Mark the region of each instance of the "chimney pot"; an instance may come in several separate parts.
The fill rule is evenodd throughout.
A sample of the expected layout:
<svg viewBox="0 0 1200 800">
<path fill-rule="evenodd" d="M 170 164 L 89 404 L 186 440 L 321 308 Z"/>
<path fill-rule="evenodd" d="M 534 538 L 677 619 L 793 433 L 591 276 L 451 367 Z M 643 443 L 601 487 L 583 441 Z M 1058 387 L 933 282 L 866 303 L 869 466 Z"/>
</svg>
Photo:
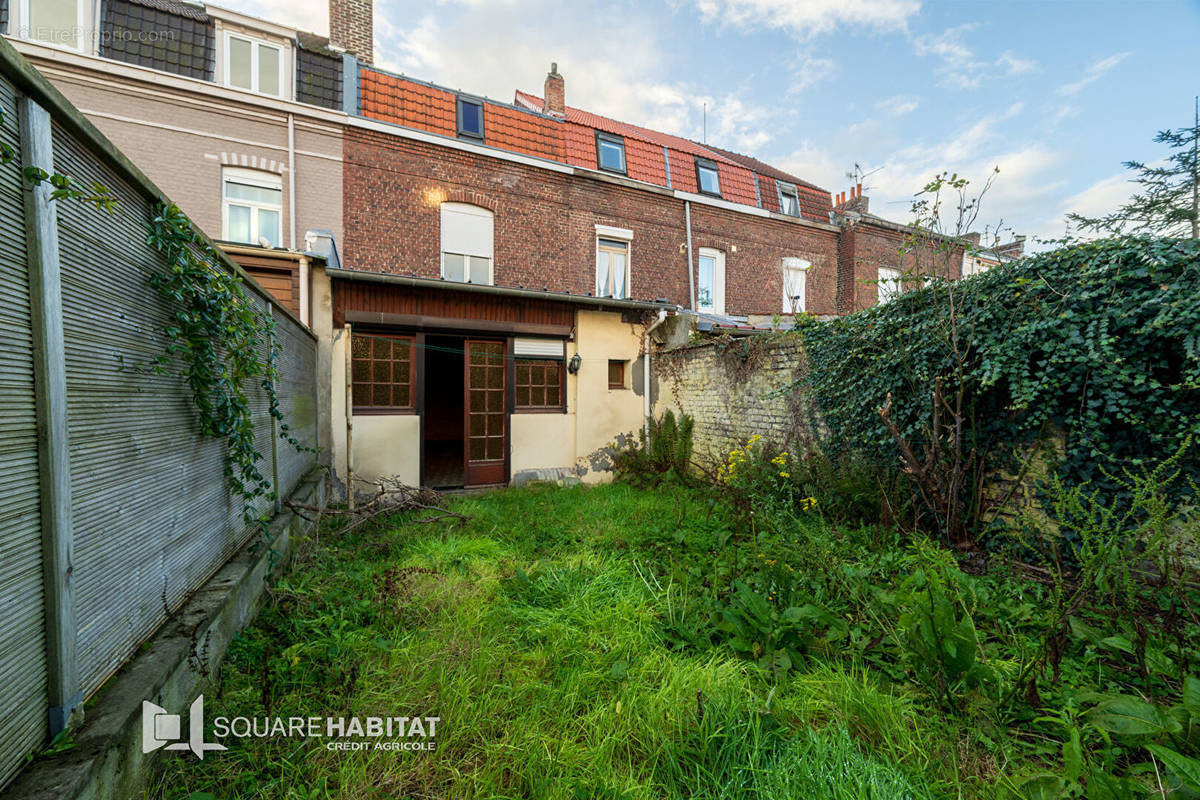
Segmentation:
<svg viewBox="0 0 1200 800">
<path fill-rule="evenodd" d="M 373 0 L 329 0 L 330 42 L 350 52 L 361 62 L 369 65 L 373 63 Z"/>
<path fill-rule="evenodd" d="M 543 112 L 560 117 L 565 116 L 565 82 L 562 75 L 557 72 L 557 62 L 551 62 L 550 71 L 545 78 L 543 97 Z"/>
</svg>

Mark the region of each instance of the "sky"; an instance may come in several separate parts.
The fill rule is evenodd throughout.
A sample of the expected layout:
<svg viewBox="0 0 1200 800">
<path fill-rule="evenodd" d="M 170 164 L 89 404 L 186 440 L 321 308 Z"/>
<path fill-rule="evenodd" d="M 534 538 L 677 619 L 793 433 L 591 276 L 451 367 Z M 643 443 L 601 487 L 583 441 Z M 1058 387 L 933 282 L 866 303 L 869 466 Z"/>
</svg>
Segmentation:
<svg viewBox="0 0 1200 800">
<path fill-rule="evenodd" d="M 433 82 L 512 103 L 514 88 L 539 94 L 551 61 L 564 77 L 568 105 L 753 155 L 835 193 L 849 189 L 857 164 L 873 213 L 907 222 L 915 193 L 943 170 L 969 179 L 972 198 L 998 166 L 999 171 L 981 201 L 974 229 L 1049 238 L 1065 234 L 1067 211 L 1094 214 L 1113 209 L 1131 194 L 1125 160 L 1157 161 L 1167 152 L 1152 141 L 1157 130 L 1192 124 L 1193 98 L 1200 90 L 1200 0 L 1038 0 L 670 0 L 635 2 L 616 0 L 375 0 L 376 65 Z M 328 33 L 327 0 L 217 0 L 220 5 L 318 33 Z"/>
</svg>

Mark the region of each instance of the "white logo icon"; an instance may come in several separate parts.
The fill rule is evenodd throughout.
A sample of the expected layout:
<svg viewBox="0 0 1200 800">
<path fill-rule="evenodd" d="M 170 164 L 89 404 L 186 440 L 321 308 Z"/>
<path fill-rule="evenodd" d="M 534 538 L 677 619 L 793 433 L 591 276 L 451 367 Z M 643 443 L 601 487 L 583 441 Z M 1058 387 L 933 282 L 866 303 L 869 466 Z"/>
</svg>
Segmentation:
<svg viewBox="0 0 1200 800">
<path fill-rule="evenodd" d="M 227 749 L 224 745 L 204 742 L 204 698 L 202 694 L 191 704 L 189 718 L 189 736 L 187 741 L 175 741 L 180 739 L 181 727 L 180 715 L 167 713 L 166 709 L 147 701 L 143 701 L 142 719 L 143 741 L 143 753 L 149 753 L 165 746 L 169 750 L 190 750 L 203 760 L 206 751 L 219 751 Z"/>
</svg>

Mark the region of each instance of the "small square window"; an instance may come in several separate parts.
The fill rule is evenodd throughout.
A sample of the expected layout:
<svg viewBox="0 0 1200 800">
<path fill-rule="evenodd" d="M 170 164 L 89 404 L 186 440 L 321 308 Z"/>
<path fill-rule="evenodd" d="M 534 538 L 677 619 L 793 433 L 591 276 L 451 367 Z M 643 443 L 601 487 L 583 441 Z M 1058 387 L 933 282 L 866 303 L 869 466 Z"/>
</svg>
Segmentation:
<svg viewBox="0 0 1200 800">
<path fill-rule="evenodd" d="M 625 389 L 625 362 L 618 360 L 608 360 L 608 388 L 611 390 Z"/>
<path fill-rule="evenodd" d="M 698 186 L 701 193 L 720 196 L 720 184 L 717 164 L 709 160 L 697 158 L 695 162 Z"/>
<path fill-rule="evenodd" d="M 459 136 L 482 140 L 484 136 L 483 107 L 482 102 L 460 97 L 457 102 L 457 131 Z"/>
<path fill-rule="evenodd" d="M 777 184 L 781 214 L 797 217 L 801 216 L 799 203 L 798 192 L 794 184 L 779 182 Z"/>
<path fill-rule="evenodd" d="M 626 174 L 625 143 L 621 137 L 603 133 L 597 132 L 596 136 L 597 156 L 598 165 L 600 169 L 619 173 Z"/>
</svg>

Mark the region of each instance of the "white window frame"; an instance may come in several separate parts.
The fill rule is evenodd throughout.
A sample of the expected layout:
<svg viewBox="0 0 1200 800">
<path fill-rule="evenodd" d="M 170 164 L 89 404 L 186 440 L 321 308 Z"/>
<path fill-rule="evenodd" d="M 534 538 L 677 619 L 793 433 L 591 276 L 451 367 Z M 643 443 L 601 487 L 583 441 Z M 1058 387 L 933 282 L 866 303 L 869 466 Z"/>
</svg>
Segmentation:
<svg viewBox="0 0 1200 800">
<path fill-rule="evenodd" d="M 784 257 L 782 265 L 783 314 L 801 314 L 807 311 L 806 303 L 807 291 L 807 274 L 812 264 L 805 259 L 793 257 Z M 797 274 L 799 278 L 798 285 L 790 285 L 790 279 Z"/>
<path fill-rule="evenodd" d="M 901 273 L 898 269 L 880 266 L 877 270 L 877 306 L 890 302 L 902 293 Z"/>
<path fill-rule="evenodd" d="M 45 45 L 60 47 L 91 54 L 92 48 L 87 40 L 86 32 L 94 26 L 90 25 L 91 5 L 90 0 L 75 0 L 76 4 L 75 30 L 76 38 L 74 46 L 61 41 L 48 42 L 32 38 L 30 5 L 38 0 L 21 0 L 10 4 L 10 18 L 8 22 L 8 32 L 16 35 L 23 39 Z"/>
<path fill-rule="evenodd" d="M 224 86 L 236 90 L 249 91 L 269 97 L 284 98 L 286 88 L 290 86 L 288 65 L 285 59 L 285 48 L 280 44 L 237 31 L 227 30 L 224 33 L 222 50 Z M 238 86 L 234 86 L 231 82 L 230 72 L 231 68 L 230 43 L 232 39 L 239 39 L 251 43 L 251 89 Z M 259 87 L 259 51 L 262 46 L 277 50 L 279 63 L 278 94 L 273 94 L 262 91 Z"/>
<path fill-rule="evenodd" d="M 801 216 L 800 201 L 798 189 L 796 185 L 788 182 L 780 181 L 776 181 L 776 185 L 779 205 L 781 214 L 798 218 Z M 784 200 L 785 190 L 788 190 L 795 199 L 796 203 L 796 214 L 791 214 L 784 210 Z"/>
<path fill-rule="evenodd" d="M 283 242 L 282 235 L 284 219 L 282 176 L 274 173 L 235 167 L 226 167 L 222 170 L 221 193 L 222 227 L 222 240 L 232 241 L 230 237 L 229 214 L 230 200 L 227 195 L 227 187 L 229 183 L 235 183 L 280 191 L 280 201 L 278 205 L 259 203 L 238 199 L 233 204 L 250 207 L 251 212 L 251 230 L 259 233 L 258 214 L 260 209 L 273 210 L 278 212 L 278 231 L 275 239 L 281 247 Z M 256 240 L 250 244 L 259 245 Z"/>
<path fill-rule="evenodd" d="M 726 256 L 724 251 L 713 248 L 702 247 L 698 249 L 696 267 L 697 311 L 721 315 L 726 314 Z M 712 302 L 709 306 L 702 304 L 700 290 L 700 262 L 701 258 L 711 258 L 713 262 L 713 275 Z"/>
<path fill-rule="evenodd" d="M 594 282 L 596 286 L 596 297 L 613 297 L 613 299 L 630 299 L 631 293 L 632 233 L 624 229 L 614 228 L 606 226 L 596 225 L 595 250 L 595 261 L 596 273 Z M 624 293 L 621 297 L 602 293 L 598 284 L 601 247 L 601 240 L 607 240 L 619 242 L 625 244 Z M 611 274 L 611 257 L 610 259 L 610 273 L 609 284 L 612 285 Z"/>
<path fill-rule="evenodd" d="M 439 204 L 439 264 L 440 276 L 447 281 L 452 281 L 446 275 L 445 257 L 447 254 L 488 259 L 488 272 L 487 285 L 495 285 L 495 260 L 494 256 L 495 240 L 495 216 L 492 211 L 484 207 L 462 202 L 447 201 Z M 443 223 L 444 215 L 447 210 L 457 213 L 472 215 L 488 219 L 492 231 L 486 256 L 482 253 L 468 253 L 453 249 L 448 250 Z M 471 283 L 469 263 L 464 262 L 464 278 L 462 283 Z"/>
</svg>

